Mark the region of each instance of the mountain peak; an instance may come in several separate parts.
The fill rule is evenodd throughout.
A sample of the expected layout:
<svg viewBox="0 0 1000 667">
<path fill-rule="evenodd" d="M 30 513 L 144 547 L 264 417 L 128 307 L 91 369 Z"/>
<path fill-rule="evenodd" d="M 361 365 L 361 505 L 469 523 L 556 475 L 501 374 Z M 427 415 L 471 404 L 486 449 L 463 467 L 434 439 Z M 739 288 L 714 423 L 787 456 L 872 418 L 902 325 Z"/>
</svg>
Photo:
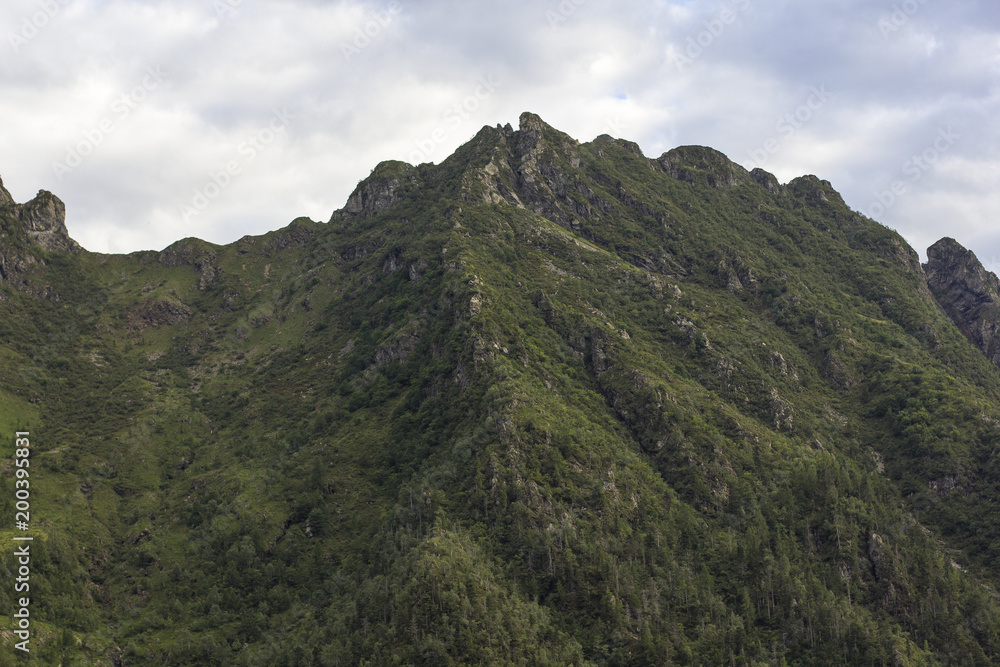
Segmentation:
<svg viewBox="0 0 1000 667">
<path fill-rule="evenodd" d="M 954 238 L 948 237 L 943 237 L 927 249 L 929 259 L 933 256 L 939 259 L 950 257 L 957 259 L 962 262 L 974 266 L 981 266 L 974 254 L 959 243 Z"/>
<path fill-rule="evenodd" d="M 349 198 L 344 208 L 334 213 L 331 221 L 351 217 L 370 217 L 392 206 L 400 201 L 406 185 L 415 185 L 417 181 L 417 169 L 409 163 L 391 160 L 381 162 L 374 168 L 369 176 L 360 182 Z"/>
<path fill-rule="evenodd" d="M 3 184 L 2 178 L 0 178 L 0 207 L 13 204 L 15 203 L 12 196 L 10 194 L 6 189 Z"/>
<path fill-rule="evenodd" d="M 578 229 L 580 221 L 605 215 L 610 209 L 609 199 L 598 195 L 588 183 L 595 168 L 602 172 L 614 167 L 595 167 L 609 149 L 621 151 L 630 159 L 639 158 L 635 168 L 642 164 L 691 186 L 723 190 L 749 185 L 761 188 L 773 195 L 789 195 L 813 204 L 828 206 L 846 206 L 841 196 L 829 182 L 810 175 L 800 177 L 782 186 L 774 175 L 759 168 L 749 171 L 718 150 L 705 146 L 689 145 L 673 148 L 655 159 L 646 158 L 638 143 L 604 134 L 585 144 L 548 124 L 538 114 L 526 111 L 520 114 L 517 132 L 509 125 L 484 126 L 477 134 L 441 163 L 467 164 L 461 194 L 465 201 L 506 202 L 532 211 L 564 227 Z M 379 164 L 355 189 L 342 209 L 334 212 L 330 222 L 358 218 L 369 218 L 396 205 L 414 188 L 423 187 L 436 172 L 436 165 L 414 166 L 400 161 L 387 161 Z"/>
<path fill-rule="evenodd" d="M 717 188 L 732 187 L 748 181 L 750 176 L 746 169 L 730 160 L 726 155 L 717 150 L 703 146 L 681 146 L 666 152 L 657 160 L 664 172 L 676 179 L 694 184 L 702 184 Z"/>
<path fill-rule="evenodd" d="M 536 114 L 526 111 L 521 114 L 519 120 L 519 129 L 523 132 L 542 132 L 546 128 L 550 127 Z"/>
<path fill-rule="evenodd" d="M 517 139 L 517 149 L 519 153 L 536 157 L 538 152 L 547 143 L 550 147 L 563 149 L 579 144 L 577 140 L 547 123 L 538 115 L 530 112 L 523 112 L 519 118 L 519 131 L 516 135 Z M 514 138 L 513 134 L 507 138 Z"/>
<path fill-rule="evenodd" d="M 986 270 L 975 255 L 952 238 L 946 236 L 927 249 L 928 262 L 924 266 L 929 288 L 937 301 L 967 339 L 995 364 L 1000 366 L 1000 280 L 992 273 Z"/>
<path fill-rule="evenodd" d="M 812 204 L 828 203 L 835 203 L 841 205 L 846 205 L 840 193 L 834 189 L 831 183 L 814 175 L 808 174 L 793 179 L 787 185 L 788 190 L 791 194 Z"/>
<path fill-rule="evenodd" d="M 56 196 L 50 192 L 41 189 L 34 199 L 17 207 L 17 215 L 31 239 L 47 250 L 59 250 L 75 252 L 80 250 L 80 246 L 70 238 L 65 223 L 65 204 Z"/>
</svg>

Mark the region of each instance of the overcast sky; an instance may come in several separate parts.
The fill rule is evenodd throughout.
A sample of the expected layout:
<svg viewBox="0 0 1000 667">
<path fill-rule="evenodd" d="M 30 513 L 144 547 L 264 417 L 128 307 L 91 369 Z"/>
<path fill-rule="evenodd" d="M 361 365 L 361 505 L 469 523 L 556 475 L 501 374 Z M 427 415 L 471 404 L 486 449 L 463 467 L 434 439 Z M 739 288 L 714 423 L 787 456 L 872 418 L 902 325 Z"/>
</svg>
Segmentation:
<svg viewBox="0 0 1000 667">
<path fill-rule="evenodd" d="M 526 110 L 584 142 L 604 132 L 636 141 L 650 158 L 684 144 L 709 145 L 749 168 L 761 166 L 785 181 L 809 173 L 831 181 L 852 207 L 896 229 L 920 252 L 943 235 L 956 237 L 995 272 L 1000 264 L 1000 4 L 995 0 L 520 0 L 492 2 L 449 0 L 377 0 L 370 2 L 309 0 L 5 0 L 0 11 L 0 176 L 17 201 L 28 201 L 40 188 L 52 191 L 67 203 L 69 234 L 90 250 L 108 252 L 159 249 L 187 235 L 221 243 L 279 228 L 301 215 L 325 222 L 379 161 L 439 162 L 485 125 L 512 123 Z"/>
</svg>

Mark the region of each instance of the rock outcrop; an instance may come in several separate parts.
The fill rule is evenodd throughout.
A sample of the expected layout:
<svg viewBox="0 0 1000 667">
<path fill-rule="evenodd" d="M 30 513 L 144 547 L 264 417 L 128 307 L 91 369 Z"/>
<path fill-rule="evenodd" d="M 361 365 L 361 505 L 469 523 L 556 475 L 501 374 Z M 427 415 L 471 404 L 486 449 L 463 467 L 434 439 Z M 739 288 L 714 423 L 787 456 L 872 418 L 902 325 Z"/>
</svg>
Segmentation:
<svg viewBox="0 0 1000 667">
<path fill-rule="evenodd" d="M 163 325 L 175 325 L 188 321 L 194 312 L 182 304 L 164 300 L 154 300 L 135 304 L 126 310 L 125 317 L 125 326 L 132 331 L 141 332 L 150 328 Z"/>
<path fill-rule="evenodd" d="M 970 342 L 979 349 L 993 363 L 1000 366 L 1000 281 L 993 273 L 986 271 L 975 255 L 951 238 L 943 238 L 927 250 L 928 261 L 924 266 L 928 285 L 937 302 Z"/>
<path fill-rule="evenodd" d="M 46 263 L 41 251 L 79 252 L 83 249 L 69 237 L 65 222 L 65 204 L 52 193 L 41 190 L 33 200 L 24 204 L 17 204 L 0 180 L 0 280 L 16 285 L 17 289 L 42 295 L 50 295 L 48 287 L 33 282 L 29 276 L 33 267 Z"/>
<path fill-rule="evenodd" d="M 0 208 L 8 205 L 12 205 L 15 203 L 13 198 L 3 185 L 2 179 L 0 179 Z"/>
<path fill-rule="evenodd" d="M 527 209 L 598 244 L 601 240 L 588 234 L 586 221 L 612 214 L 618 203 L 640 216 L 653 216 L 652 206 L 629 194 L 622 183 L 609 180 L 602 171 L 584 162 L 587 155 L 578 141 L 548 125 L 537 114 L 526 112 L 521 114 L 517 131 L 509 125 L 483 128 L 468 145 L 492 154 L 490 161 L 467 174 L 461 193 L 465 201 L 498 204 L 505 201 L 519 208 Z M 725 189 L 755 183 L 776 195 L 785 190 L 773 175 L 758 169 L 752 174 L 717 150 L 701 146 L 682 146 L 667 152 L 655 160 L 646 158 L 637 143 L 602 134 L 589 144 L 597 158 L 603 160 L 610 151 L 621 151 L 689 185 Z M 371 217 L 399 203 L 411 188 L 423 187 L 422 168 L 389 160 L 378 165 L 369 177 L 360 182 L 342 209 L 335 212 L 329 222 Z M 591 187 L 596 182 L 608 189 L 602 196 Z M 841 201 L 828 182 L 822 182 L 837 201 Z"/>
<path fill-rule="evenodd" d="M 747 182 L 749 175 L 744 168 L 729 160 L 727 156 L 714 149 L 701 146 L 681 146 L 664 153 L 657 161 L 661 169 L 673 178 L 695 185 L 702 185 L 715 188 L 729 188 Z"/>
<path fill-rule="evenodd" d="M 17 207 L 17 215 L 31 239 L 47 250 L 54 251 L 59 250 L 64 251 L 77 252 L 82 248 L 70 238 L 65 223 L 65 205 L 58 197 L 47 191 L 41 189 L 33 200 Z"/>
<path fill-rule="evenodd" d="M 162 266 L 170 267 L 189 266 L 200 272 L 199 289 L 203 291 L 220 277 L 222 272 L 217 265 L 217 254 L 207 243 L 198 239 L 188 238 L 172 244 L 159 253 L 158 261 Z"/>
<path fill-rule="evenodd" d="M 750 173 L 750 176 L 760 185 L 769 192 L 773 194 L 781 194 L 783 190 L 779 182 L 775 176 L 759 167 L 755 167 Z"/>
<path fill-rule="evenodd" d="M 386 161 L 379 164 L 368 177 L 360 183 L 349 198 L 344 208 L 334 213 L 330 222 L 346 218 L 367 218 L 391 207 L 400 201 L 408 188 L 418 185 L 417 169 L 411 165 L 400 161 Z"/>
<path fill-rule="evenodd" d="M 811 205 L 817 205 L 834 203 L 840 206 L 845 205 L 841 195 L 835 190 L 829 181 L 820 179 L 813 175 L 805 175 L 788 181 L 786 189 L 792 196 L 804 201 Z"/>
</svg>

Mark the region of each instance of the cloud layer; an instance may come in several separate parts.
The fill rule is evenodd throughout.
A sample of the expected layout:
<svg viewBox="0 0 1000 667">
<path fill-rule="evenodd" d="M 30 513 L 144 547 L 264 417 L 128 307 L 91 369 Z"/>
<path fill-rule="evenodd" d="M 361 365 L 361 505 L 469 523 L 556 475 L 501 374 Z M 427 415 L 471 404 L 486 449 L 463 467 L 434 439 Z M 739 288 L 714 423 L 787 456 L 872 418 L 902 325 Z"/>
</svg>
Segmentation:
<svg viewBox="0 0 1000 667">
<path fill-rule="evenodd" d="M 972 248 L 991 269 L 1000 270 L 1000 230 L 992 223 L 1000 207 L 1000 85 L 1000 6 L 985 0 L 819 0 L 807 3 L 784 0 L 639 0 L 626 4 L 599 0 L 525 0 L 485 4 L 443 0 L 376 0 L 371 2 L 307 0 L 10 0 L 0 10 L 4 55 L 0 60 L 0 175 L 18 201 L 30 199 L 39 188 L 53 191 L 67 202 L 69 232 L 88 249 L 110 253 L 159 248 L 188 235 L 222 243 L 282 226 L 300 214 L 325 221 L 379 161 L 438 162 L 487 124 L 513 122 L 526 109 L 583 141 L 605 132 L 637 141 L 649 157 L 686 143 L 713 146 L 747 167 L 762 166 L 784 181 L 809 172 L 831 181 L 852 207 L 900 231 L 919 252 L 945 234 Z"/>
</svg>

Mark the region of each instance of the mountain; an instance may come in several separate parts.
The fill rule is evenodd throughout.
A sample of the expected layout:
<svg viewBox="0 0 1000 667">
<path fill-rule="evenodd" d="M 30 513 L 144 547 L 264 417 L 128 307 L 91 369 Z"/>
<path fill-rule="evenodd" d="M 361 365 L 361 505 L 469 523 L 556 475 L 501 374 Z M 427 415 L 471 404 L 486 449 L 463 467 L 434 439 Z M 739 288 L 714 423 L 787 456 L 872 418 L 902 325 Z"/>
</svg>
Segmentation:
<svg viewBox="0 0 1000 667">
<path fill-rule="evenodd" d="M 326 224 L 300 218 L 279 231 L 221 246 L 186 238 L 159 252 L 106 255 L 81 250 L 66 233 L 61 202 L 48 192 L 20 207 L 0 188 L 0 430 L 13 451 L 15 432 L 30 432 L 30 528 L 5 537 L 31 535 L 31 653 L 23 656 L 6 630 L 0 665 L 449 665 L 988 665 L 1000 663 L 1000 487 L 1000 369 L 990 362 L 996 282 L 951 240 L 929 251 L 927 269 L 898 234 L 849 209 L 830 183 L 807 175 L 783 185 L 760 168 L 749 172 L 708 147 L 681 147 L 649 160 L 636 144 L 604 135 L 583 144 L 526 113 L 518 127 L 487 127 L 440 164 L 380 163 Z M 3 516 L 15 516 L 16 464 L 7 457 L 0 483 Z M 8 548 L 0 578 L 13 583 L 21 565 Z M 0 607 L 18 609 L 14 585 L 3 585 Z"/>
</svg>

